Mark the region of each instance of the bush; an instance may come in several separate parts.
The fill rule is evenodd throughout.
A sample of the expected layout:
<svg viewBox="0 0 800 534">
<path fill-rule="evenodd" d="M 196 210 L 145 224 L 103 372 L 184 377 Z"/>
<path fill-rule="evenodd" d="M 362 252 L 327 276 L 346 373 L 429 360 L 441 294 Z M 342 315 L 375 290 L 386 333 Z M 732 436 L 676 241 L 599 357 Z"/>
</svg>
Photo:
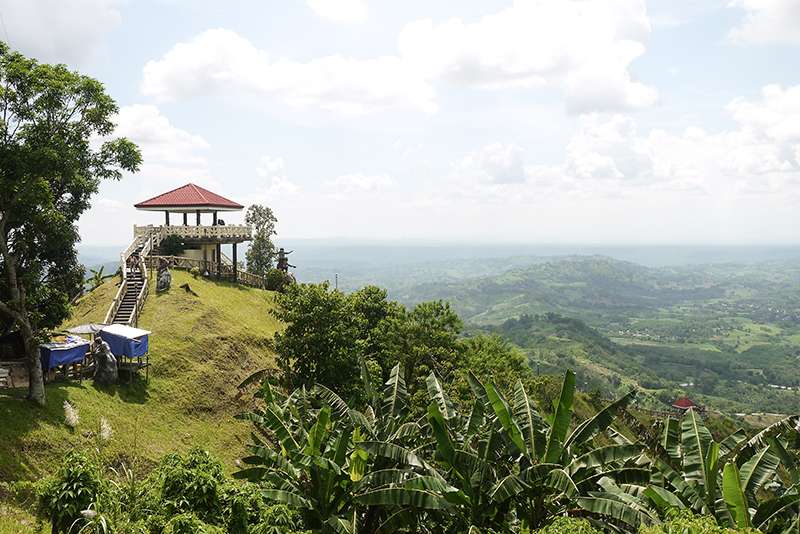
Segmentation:
<svg viewBox="0 0 800 534">
<path fill-rule="evenodd" d="M 192 513 L 184 513 L 172 517 L 166 524 L 162 534 L 224 534 L 224 530 L 218 527 L 205 523 Z"/>
<path fill-rule="evenodd" d="M 272 269 L 267 272 L 265 279 L 266 289 L 274 291 L 281 292 L 286 288 L 286 286 L 294 282 L 294 278 L 290 274 L 278 269 Z"/>
<path fill-rule="evenodd" d="M 734 530 L 719 526 L 713 517 L 709 516 L 697 516 L 686 510 L 681 511 L 675 510 L 670 515 L 668 520 L 659 525 L 640 528 L 639 534 L 731 534 L 756 533 L 760 531 L 752 529 L 746 529 Z"/>
<path fill-rule="evenodd" d="M 557 517 L 554 521 L 544 528 L 534 531 L 540 534 L 602 534 L 602 532 L 594 527 L 586 520 L 567 517 Z"/>
<path fill-rule="evenodd" d="M 44 480 L 39 490 L 39 499 L 38 514 L 44 519 L 48 519 L 52 522 L 54 531 L 59 532 L 68 531 L 75 521 L 82 518 L 81 512 L 97 502 L 99 496 L 106 488 L 98 468 L 92 461 L 80 453 L 69 452 L 56 476 Z"/>
<path fill-rule="evenodd" d="M 170 234 L 161 241 L 160 246 L 162 253 L 169 256 L 177 256 L 182 254 L 185 249 L 185 244 L 179 236 L 174 234 Z"/>
<path fill-rule="evenodd" d="M 225 480 L 222 468 L 219 462 L 211 458 L 207 452 L 200 449 L 193 449 L 184 457 L 177 454 L 167 455 L 162 461 L 155 475 L 159 483 L 161 507 L 167 516 L 193 512 L 202 520 L 209 522 L 218 521 L 221 515 L 221 507 L 220 492 Z"/>
</svg>

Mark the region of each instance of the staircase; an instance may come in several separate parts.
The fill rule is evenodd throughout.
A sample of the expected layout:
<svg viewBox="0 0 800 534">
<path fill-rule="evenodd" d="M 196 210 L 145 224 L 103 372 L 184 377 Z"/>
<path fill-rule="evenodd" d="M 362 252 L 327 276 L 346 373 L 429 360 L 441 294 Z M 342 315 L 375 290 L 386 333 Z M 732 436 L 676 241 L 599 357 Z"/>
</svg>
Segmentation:
<svg viewBox="0 0 800 534">
<path fill-rule="evenodd" d="M 112 319 L 112 323 L 130 325 L 132 321 L 138 298 L 144 283 L 143 277 L 140 270 L 136 269 L 128 269 L 127 272 L 125 290 L 123 294 L 119 305 Z"/>
<path fill-rule="evenodd" d="M 146 274 L 146 259 L 153 245 L 152 239 L 148 236 L 137 237 L 133 242 L 121 255 L 122 281 L 116 296 L 107 314 L 104 322 L 134 326 L 138 323 L 138 318 L 148 293 Z M 134 255 L 139 256 L 141 268 L 128 268 L 128 259 Z"/>
</svg>

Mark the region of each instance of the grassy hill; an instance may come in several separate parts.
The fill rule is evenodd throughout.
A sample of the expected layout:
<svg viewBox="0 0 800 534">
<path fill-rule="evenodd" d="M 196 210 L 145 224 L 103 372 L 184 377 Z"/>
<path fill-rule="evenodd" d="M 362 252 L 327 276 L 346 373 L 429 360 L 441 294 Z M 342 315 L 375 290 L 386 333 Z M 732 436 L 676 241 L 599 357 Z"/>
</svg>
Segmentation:
<svg viewBox="0 0 800 534">
<path fill-rule="evenodd" d="M 34 479 L 42 475 L 70 449 L 76 446 L 92 446 L 101 416 L 106 416 L 113 429 L 113 438 L 103 453 L 130 462 L 135 456 L 138 465 L 145 467 L 166 453 L 200 445 L 225 463 L 226 468 L 233 469 L 233 461 L 241 455 L 248 425 L 232 418 L 243 407 L 237 397 L 237 384 L 254 370 L 275 365 L 269 339 L 281 326 L 269 313 L 274 296 L 270 292 L 194 278 L 182 271 L 174 271 L 172 288 L 164 294 L 151 293 L 138 326 L 153 331 L 150 340 L 150 380 L 107 388 L 96 388 L 91 381 L 51 383 L 47 387 L 47 406 L 42 409 L 23 401 L 24 391 L 16 389 L 11 396 L 0 395 L 0 480 Z M 102 320 L 115 293 L 117 279 L 111 279 L 77 303 L 72 316 L 65 326 Z M 80 423 L 74 432 L 65 425 L 62 405 L 67 399 L 79 409 Z M 198 296 L 194 296 L 179 287 L 187 282 Z"/>
</svg>

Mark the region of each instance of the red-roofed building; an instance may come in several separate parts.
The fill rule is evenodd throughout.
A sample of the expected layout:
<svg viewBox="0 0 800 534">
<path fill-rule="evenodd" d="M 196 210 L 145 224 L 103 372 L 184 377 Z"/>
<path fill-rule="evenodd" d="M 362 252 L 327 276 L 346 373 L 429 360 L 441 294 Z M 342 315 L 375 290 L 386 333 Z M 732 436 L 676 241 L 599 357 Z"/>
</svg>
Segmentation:
<svg viewBox="0 0 800 534">
<path fill-rule="evenodd" d="M 193 212 L 197 214 L 204 213 L 215 213 L 221 211 L 235 211 L 242 210 L 244 206 L 219 195 L 197 185 L 190 183 L 134 205 L 137 209 L 151 211 L 166 211 L 168 224 L 168 215 L 171 211 L 186 214 Z"/>
<path fill-rule="evenodd" d="M 702 412 L 705 408 L 702 406 L 698 405 L 693 401 L 687 397 L 680 397 L 673 403 L 672 408 L 676 410 L 681 412 L 685 412 L 691 408 L 695 408 L 695 411 Z"/>
<path fill-rule="evenodd" d="M 197 266 L 202 272 L 215 273 L 219 276 L 232 275 L 236 280 L 238 267 L 237 244 L 250 240 L 252 231 L 250 226 L 226 224 L 219 216 L 219 212 L 234 212 L 243 210 L 243 205 L 193 183 L 188 184 L 135 204 L 138 210 L 164 212 L 164 226 L 134 226 L 135 243 L 141 244 L 145 236 L 151 240 L 152 255 L 163 255 L 164 251 L 159 249 L 162 242 L 169 236 L 178 236 L 184 247 L 181 257 L 187 259 L 187 265 L 191 264 Z M 231 245 L 232 258 L 228 258 L 222 251 L 222 245 Z M 176 225 L 170 216 L 181 217 Z M 210 215 L 211 220 L 203 221 L 203 215 Z"/>
</svg>

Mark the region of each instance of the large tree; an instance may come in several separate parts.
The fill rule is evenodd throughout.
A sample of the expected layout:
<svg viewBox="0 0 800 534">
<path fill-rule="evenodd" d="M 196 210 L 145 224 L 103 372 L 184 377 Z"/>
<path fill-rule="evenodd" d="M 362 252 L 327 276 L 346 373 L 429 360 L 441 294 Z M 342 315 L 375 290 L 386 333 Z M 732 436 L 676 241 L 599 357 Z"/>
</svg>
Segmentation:
<svg viewBox="0 0 800 534">
<path fill-rule="evenodd" d="M 98 81 L 70 70 L 64 65 L 41 64 L 9 49 L 4 43 L 0 43 L 0 192 L 0 329 L 19 331 L 23 339 L 30 376 L 29 398 L 42 405 L 45 400 L 42 370 L 36 345 L 47 331 L 61 323 L 69 313 L 69 296 L 77 293 L 83 282 L 83 268 L 78 262 L 75 246 L 79 239 L 76 221 L 90 205 L 90 198 L 97 190 L 101 179 L 120 179 L 123 171 L 137 171 L 141 161 L 140 152 L 133 143 L 123 138 L 109 139 L 114 129 L 113 119 L 119 108 Z"/>
<path fill-rule="evenodd" d="M 277 220 L 270 207 L 260 205 L 251 205 L 247 210 L 245 217 L 246 223 L 254 228 L 254 235 L 246 255 L 247 268 L 249 272 L 265 277 L 275 264 L 276 252 L 272 238 L 276 233 L 275 227 Z"/>
</svg>

